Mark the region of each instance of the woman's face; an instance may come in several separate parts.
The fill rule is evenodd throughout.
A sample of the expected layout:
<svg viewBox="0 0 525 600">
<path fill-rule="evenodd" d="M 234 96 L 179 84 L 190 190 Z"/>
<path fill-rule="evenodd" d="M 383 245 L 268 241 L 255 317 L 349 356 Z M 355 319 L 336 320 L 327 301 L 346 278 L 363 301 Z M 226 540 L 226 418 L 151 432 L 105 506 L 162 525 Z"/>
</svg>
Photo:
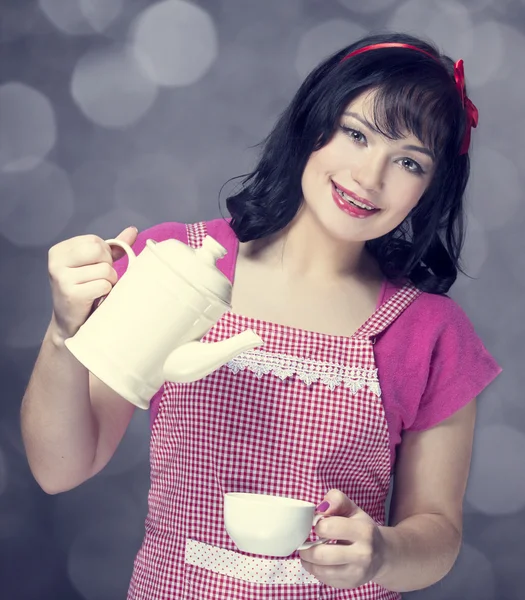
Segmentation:
<svg viewBox="0 0 525 600">
<path fill-rule="evenodd" d="M 360 96 L 348 105 L 333 137 L 329 143 L 311 155 L 306 165 L 302 178 L 302 187 L 305 207 L 323 228 L 340 241 L 366 241 L 380 237 L 396 228 L 416 205 L 430 183 L 435 168 L 431 153 L 412 133 L 399 140 L 390 140 L 375 130 L 372 119 L 373 91 Z"/>
</svg>

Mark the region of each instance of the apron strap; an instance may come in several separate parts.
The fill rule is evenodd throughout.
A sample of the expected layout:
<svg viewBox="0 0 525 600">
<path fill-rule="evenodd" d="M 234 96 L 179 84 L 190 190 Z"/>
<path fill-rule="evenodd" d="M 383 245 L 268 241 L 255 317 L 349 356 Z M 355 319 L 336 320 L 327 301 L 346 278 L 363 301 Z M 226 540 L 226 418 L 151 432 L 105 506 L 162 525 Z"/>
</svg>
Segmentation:
<svg viewBox="0 0 525 600">
<path fill-rule="evenodd" d="M 407 283 L 391 297 L 388 301 L 381 305 L 377 311 L 368 319 L 352 337 L 354 338 L 367 339 L 374 338 L 391 324 L 422 292 L 410 283 Z M 188 245 L 193 248 L 200 248 L 207 233 L 207 229 L 206 222 L 199 222 L 191 224 L 187 224 L 186 228 L 188 240 Z"/>
<path fill-rule="evenodd" d="M 186 229 L 188 240 L 188 245 L 195 249 L 201 247 L 203 241 L 207 234 L 207 228 L 205 222 L 197 222 L 199 223 L 187 224 Z"/>
<path fill-rule="evenodd" d="M 359 338 L 374 338 L 383 331 L 409 306 L 423 293 L 411 283 L 407 283 L 391 297 L 388 301 L 381 305 L 377 311 L 360 327 L 352 337 Z"/>
</svg>

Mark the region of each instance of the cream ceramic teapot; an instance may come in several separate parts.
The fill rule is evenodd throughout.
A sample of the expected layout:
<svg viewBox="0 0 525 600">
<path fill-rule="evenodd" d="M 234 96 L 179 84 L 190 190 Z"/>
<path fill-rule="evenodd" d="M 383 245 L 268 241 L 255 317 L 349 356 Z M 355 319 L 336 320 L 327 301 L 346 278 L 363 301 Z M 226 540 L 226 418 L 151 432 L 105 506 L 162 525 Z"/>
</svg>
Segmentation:
<svg viewBox="0 0 525 600">
<path fill-rule="evenodd" d="M 194 250 L 182 242 L 172 239 L 159 242 L 149 239 L 143 251 L 137 256 L 127 243 L 114 239 L 106 240 L 107 244 L 123 247 L 129 258 L 128 269 L 74 336 L 66 340 L 66 347 L 92 373 L 128 401 L 141 408 L 148 408 L 150 400 L 165 381 L 190 382 L 205 377 L 242 352 L 260 346 L 264 341 L 251 330 L 246 330 L 220 342 L 204 343 L 200 340 L 230 307 L 232 285 L 216 266 L 216 260 L 224 256 L 227 251 L 215 240 L 208 235 L 200 248 Z"/>
</svg>

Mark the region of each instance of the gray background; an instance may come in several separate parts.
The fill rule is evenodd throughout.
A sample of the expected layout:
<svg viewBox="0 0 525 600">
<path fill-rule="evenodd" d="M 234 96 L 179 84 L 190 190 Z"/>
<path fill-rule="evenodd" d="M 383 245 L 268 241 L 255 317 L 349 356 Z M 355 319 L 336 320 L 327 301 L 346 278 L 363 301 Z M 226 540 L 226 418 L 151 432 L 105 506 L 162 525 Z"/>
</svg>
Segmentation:
<svg viewBox="0 0 525 600">
<path fill-rule="evenodd" d="M 466 310 L 482 339 L 506 371 L 481 397 L 472 468 L 466 500 L 464 546 L 453 573 L 432 589 L 407 595 L 412 598 L 459 600 L 514 600 L 525 598 L 525 419 L 523 351 L 524 244 L 523 163 L 525 156 L 525 0 L 438 1 L 434 0 L 204 0 L 197 2 L 129 0 L 0 0 L 1 37 L 0 48 L 0 358 L 0 598 L 7 600 L 114 600 L 125 597 L 133 560 L 142 538 L 148 486 L 148 414 L 138 411 L 114 459 L 101 474 L 72 492 L 47 497 L 32 480 L 23 452 L 19 428 L 19 405 L 52 310 L 47 277 L 47 249 L 61 240 L 88 232 L 112 238 L 130 223 L 142 229 L 166 220 L 189 221 L 219 217 L 218 190 L 228 178 L 248 171 L 257 154 L 251 147 L 262 139 L 309 69 L 326 55 L 371 30 L 403 30 L 431 38 L 454 59 L 464 58 L 470 95 L 480 110 L 480 127 L 473 132 L 473 174 L 468 192 L 469 231 L 464 257 L 471 279 L 461 277 L 451 294 Z"/>
</svg>

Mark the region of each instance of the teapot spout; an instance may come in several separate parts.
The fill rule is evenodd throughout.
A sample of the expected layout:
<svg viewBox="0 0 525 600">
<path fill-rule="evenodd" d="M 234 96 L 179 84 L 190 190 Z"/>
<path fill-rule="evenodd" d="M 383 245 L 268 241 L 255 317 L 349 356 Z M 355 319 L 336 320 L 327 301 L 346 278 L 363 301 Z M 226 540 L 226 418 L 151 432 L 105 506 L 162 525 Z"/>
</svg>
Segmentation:
<svg viewBox="0 0 525 600">
<path fill-rule="evenodd" d="M 229 338 L 215 343 L 205 343 L 198 341 L 191 341 L 176 348 L 168 357 L 164 365 L 164 377 L 166 381 L 185 383 L 196 381 L 205 377 L 221 367 L 240 353 L 262 345 L 263 341 L 257 334 L 250 330 L 247 330 Z"/>
</svg>

